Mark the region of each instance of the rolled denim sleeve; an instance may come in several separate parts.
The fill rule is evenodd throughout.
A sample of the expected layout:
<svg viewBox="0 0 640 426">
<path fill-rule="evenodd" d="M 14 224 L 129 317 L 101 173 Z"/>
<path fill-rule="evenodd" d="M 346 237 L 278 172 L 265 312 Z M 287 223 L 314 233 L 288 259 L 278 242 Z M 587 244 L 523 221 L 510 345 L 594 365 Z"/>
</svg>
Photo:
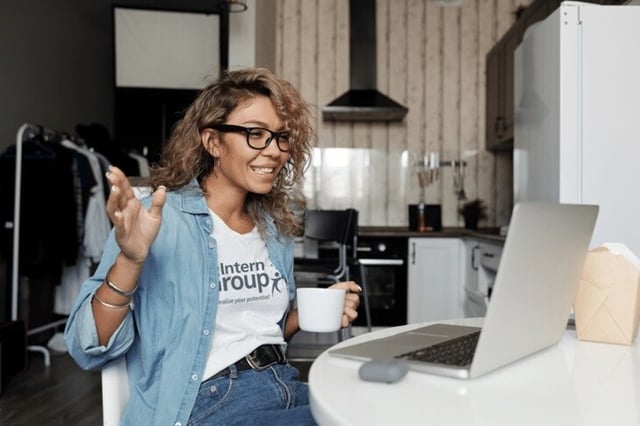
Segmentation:
<svg viewBox="0 0 640 426">
<path fill-rule="evenodd" d="M 103 281 L 108 270 L 114 262 L 119 250 L 116 245 L 112 234 L 106 246 L 102 261 L 93 277 L 84 282 L 80 290 L 78 297 L 67 321 L 64 335 L 67 348 L 72 357 L 81 368 L 89 370 L 100 368 L 112 359 L 118 358 L 125 354 L 131 346 L 135 337 L 133 312 L 129 311 L 118 328 L 113 334 L 106 345 L 100 345 L 98 337 L 96 324 L 91 304 L 93 296 Z"/>
<path fill-rule="evenodd" d="M 133 342 L 134 337 L 133 326 L 133 313 L 129 312 L 118 328 L 113 334 L 106 345 L 100 345 L 95 321 L 91 305 L 91 296 L 77 309 L 74 320 L 69 322 L 70 326 L 65 333 L 65 339 L 70 354 L 82 369 L 99 369 L 109 361 L 120 357 L 125 354 Z"/>
</svg>

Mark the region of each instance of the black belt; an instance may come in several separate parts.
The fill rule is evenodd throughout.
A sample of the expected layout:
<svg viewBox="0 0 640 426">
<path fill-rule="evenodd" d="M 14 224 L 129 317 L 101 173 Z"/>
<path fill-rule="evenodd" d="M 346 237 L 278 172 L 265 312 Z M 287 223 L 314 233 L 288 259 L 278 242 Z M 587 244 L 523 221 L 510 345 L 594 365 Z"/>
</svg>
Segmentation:
<svg viewBox="0 0 640 426">
<path fill-rule="evenodd" d="M 240 371 L 250 369 L 254 369 L 259 371 L 265 369 L 274 364 L 281 364 L 286 362 L 286 357 L 283 348 L 279 345 L 265 344 L 260 346 L 250 353 L 233 364 L 239 372 Z M 230 367 L 225 368 L 212 376 L 209 380 L 224 376 L 229 375 L 231 371 Z"/>
</svg>

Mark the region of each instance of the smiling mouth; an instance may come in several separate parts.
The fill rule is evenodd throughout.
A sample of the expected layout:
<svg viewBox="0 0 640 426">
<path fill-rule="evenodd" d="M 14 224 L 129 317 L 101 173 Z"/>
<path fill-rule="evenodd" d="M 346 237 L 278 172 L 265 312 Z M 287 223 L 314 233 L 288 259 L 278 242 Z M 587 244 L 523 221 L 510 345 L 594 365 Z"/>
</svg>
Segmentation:
<svg viewBox="0 0 640 426">
<path fill-rule="evenodd" d="M 275 168 L 271 167 L 251 167 L 251 168 L 256 174 L 260 175 L 264 175 L 271 174 L 274 172 Z"/>
</svg>

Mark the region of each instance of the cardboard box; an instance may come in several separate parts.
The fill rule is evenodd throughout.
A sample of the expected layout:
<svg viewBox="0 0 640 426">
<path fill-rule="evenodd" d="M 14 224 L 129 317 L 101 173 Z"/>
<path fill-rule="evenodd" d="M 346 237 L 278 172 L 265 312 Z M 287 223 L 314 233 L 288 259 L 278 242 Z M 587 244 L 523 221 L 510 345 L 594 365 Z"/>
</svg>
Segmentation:
<svg viewBox="0 0 640 426">
<path fill-rule="evenodd" d="M 624 244 L 604 244 L 603 246 L 593 249 L 587 254 L 582 277 L 574 305 L 575 318 L 577 337 L 581 340 L 630 345 L 636 339 L 640 317 L 639 313 L 640 303 L 640 261 Z"/>
</svg>

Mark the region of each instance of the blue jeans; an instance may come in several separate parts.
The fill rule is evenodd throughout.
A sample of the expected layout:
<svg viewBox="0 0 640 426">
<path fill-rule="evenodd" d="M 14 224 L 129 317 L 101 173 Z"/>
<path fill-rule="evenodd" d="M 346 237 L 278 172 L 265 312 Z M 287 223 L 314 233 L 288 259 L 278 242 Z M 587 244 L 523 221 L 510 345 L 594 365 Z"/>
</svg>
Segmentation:
<svg viewBox="0 0 640 426">
<path fill-rule="evenodd" d="M 229 375 L 207 380 L 202 383 L 188 422 L 188 426 L 208 425 L 317 425 L 311 414 L 308 398 L 308 386 L 298 380 L 299 371 L 288 364 L 277 364 L 260 371 L 251 369 L 239 371 L 233 365 Z"/>
</svg>

